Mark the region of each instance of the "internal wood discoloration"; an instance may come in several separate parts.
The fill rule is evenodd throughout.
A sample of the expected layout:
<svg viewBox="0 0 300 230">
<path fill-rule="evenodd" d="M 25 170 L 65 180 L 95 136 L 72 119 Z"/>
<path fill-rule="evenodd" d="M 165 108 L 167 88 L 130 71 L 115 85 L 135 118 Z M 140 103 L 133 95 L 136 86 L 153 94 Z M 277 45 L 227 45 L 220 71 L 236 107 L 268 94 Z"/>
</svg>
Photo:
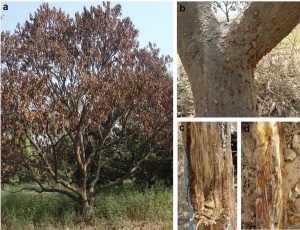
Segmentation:
<svg viewBox="0 0 300 230">
<path fill-rule="evenodd" d="M 281 124 L 276 122 L 258 122 L 253 127 L 252 134 L 256 141 L 256 147 L 254 155 L 255 155 L 257 171 L 256 182 L 257 189 L 256 210 L 256 227 L 260 229 L 283 229 L 285 225 L 285 208 L 286 204 L 285 187 L 285 183 L 283 171 L 283 138 L 281 134 Z"/>
<path fill-rule="evenodd" d="M 226 144 L 226 154 L 223 153 L 222 141 L 221 124 L 219 123 L 201 123 L 196 122 L 192 123 L 185 123 L 183 124 L 185 128 L 183 134 L 184 144 L 187 156 L 189 167 L 190 195 L 194 213 L 193 218 L 197 229 L 225 229 L 227 225 L 231 227 L 227 229 L 236 229 L 234 179 L 230 135 L 230 125 L 228 124 L 226 128 L 227 139 Z"/>
</svg>

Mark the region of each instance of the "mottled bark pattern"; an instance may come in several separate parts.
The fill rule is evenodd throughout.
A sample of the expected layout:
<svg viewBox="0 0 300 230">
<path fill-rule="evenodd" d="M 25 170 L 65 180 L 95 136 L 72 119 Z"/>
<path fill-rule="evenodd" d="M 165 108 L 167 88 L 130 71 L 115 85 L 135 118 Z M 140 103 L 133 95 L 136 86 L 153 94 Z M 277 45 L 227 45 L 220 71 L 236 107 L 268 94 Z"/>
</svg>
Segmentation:
<svg viewBox="0 0 300 230">
<path fill-rule="evenodd" d="M 249 116 L 256 116 L 256 104 L 253 75 L 255 67 L 258 61 L 274 47 L 296 26 L 300 19 L 300 4 L 297 2 L 254 2 L 249 5 L 240 16 L 230 23 L 219 23 L 212 12 L 209 2 L 178 2 L 178 52 L 186 72 L 189 78 L 193 92 L 196 116 L 206 117 Z M 180 5 L 185 7 L 185 11 L 180 11 Z"/>
<path fill-rule="evenodd" d="M 222 146 L 221 125 L 220 123 L 183 123 L 185 129 L 183 135 L 185 148 L 188 160 L 189 166 L 190 192 L 194 214 L 193 219 L 197 229 L 236 229 L 236 214 L 235 203 L 234 180 L 230 135 L 230 125 L 228 125 L 226 130 L 227 134 L 226 150 L 224 154 Z"/>
<path fill-rule="evenodd" d="M 255 155 L 257 171 L 256 180 L 257 197 L 256 202 L 256 229 L 284 229 L 285 225 L 285 210 L 286 202 L 284 173 L 283 172 L 283 138 L 281 134 L 281 128 L 280 123 L 272 122 L 258 122 L 253 127 L 252 131 L 256 141 L 256 148 L 254 154 Z"/>
</svg>

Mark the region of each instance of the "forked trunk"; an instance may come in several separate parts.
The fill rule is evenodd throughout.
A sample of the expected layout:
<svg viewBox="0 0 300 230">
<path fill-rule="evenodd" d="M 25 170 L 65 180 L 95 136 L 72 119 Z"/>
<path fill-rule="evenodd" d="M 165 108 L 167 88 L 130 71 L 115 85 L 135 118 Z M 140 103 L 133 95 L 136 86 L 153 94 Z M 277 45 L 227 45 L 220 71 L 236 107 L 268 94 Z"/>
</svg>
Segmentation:
<svg viewBox="0 0 300 230">
<path fill-rule="evenodd" d="M 177 31 L 178 43 L 178 52 L 182 63 L 190 81 L 194 97 L 195 115 L 202 117 L 244 117 L 256 115 L 256 103 L 254 87 L 254 69 L 259 60 L 281 41 L 298 24 L 300 17 L 300 4 L 296 2 L 254 2 L 249 5 L 240 16 L 230 23 L 219 23 L 211 10 L 211 2 L 178 2 L 178 27 Z"/>
</svg>

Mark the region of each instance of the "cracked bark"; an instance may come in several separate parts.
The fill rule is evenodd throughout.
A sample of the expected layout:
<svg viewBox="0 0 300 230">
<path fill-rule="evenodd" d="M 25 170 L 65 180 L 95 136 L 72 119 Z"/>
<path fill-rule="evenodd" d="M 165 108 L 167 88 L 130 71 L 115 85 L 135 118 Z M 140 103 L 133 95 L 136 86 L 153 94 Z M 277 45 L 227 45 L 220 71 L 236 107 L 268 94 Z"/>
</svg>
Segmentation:
<svg viewBox="0 0 300 230">
<path fill-rule="evenodd" d="M 245 9 L 243 13 L 232 22 L 222 24 L 217 21 L 211 9 L 209 2 L 178 2 L 178 27 L 177 31 L 178 43 L 178 52 L 181 60 L 189 79 L 194 97 L 195 115 L 202 117 L 226 117 L 230 116 L 241 117 L 256 116 L 256 104 L 254 84 L 254 72 L 256 65 L 261 58 L 269 52 L 299 23 L 300 17 L 300 4 L 297 2 L 253 2 Z M 185 12 L 180 12 L 180 5 L 185 6 Z"/>
</svg>

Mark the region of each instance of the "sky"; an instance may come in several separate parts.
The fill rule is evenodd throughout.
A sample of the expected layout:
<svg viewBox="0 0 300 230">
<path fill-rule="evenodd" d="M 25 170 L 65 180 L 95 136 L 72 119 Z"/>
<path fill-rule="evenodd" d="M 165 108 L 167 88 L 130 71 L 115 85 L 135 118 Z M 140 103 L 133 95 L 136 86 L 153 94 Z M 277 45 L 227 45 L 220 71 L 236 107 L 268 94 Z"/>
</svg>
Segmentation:
<svg viewBox="0 0 300 230">
<path fill-rule="evenodd" d="M 130 17 L 136 29 L 140 30 L 138 40 L 141 47 L 145 47 L 150 42 L 155 43 L 161 51 L 161 54 L 173 56 L 173 27 L 172 23 L 173 21 L 172 2 L 121 2 L 117 2 L 112 2 L 112 5 L 120 3 L 122 7 L 122 17 Z M 1 22 L 1 30 L 4 31 L 8 30 L 13 32 L 18 22 L 22 24 L 29 19 L 29 13 L 33 14 L 42 2 L 14 2 L 2 1 L 2 4 L 8 4 L 8 10 L 1 12 L 2 19 Z M 61 8 L 72 17 L 74 16 L 77 11 L 82 12 L 84 6 L 89 9 L 91 5 L 102 5 L 101 1 L 69 2 L 53 2 L 49 2 L 50 7 Z"/>
</svg>

